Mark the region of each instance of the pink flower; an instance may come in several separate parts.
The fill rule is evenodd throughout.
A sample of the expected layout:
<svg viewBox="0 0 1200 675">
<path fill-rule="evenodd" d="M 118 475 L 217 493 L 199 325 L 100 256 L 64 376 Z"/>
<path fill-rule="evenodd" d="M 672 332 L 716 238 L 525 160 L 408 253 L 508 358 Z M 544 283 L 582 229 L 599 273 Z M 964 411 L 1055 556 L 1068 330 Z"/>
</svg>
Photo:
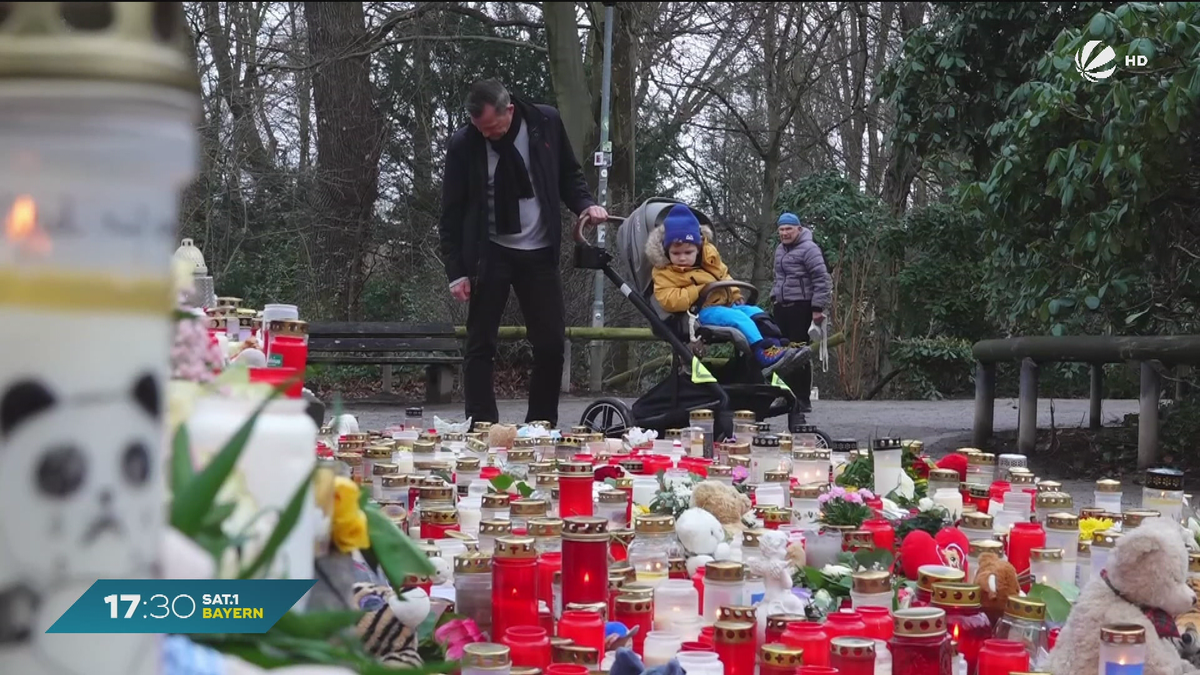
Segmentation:
<svg viewBox="0 0 1200 675">
<path fill-rule="evenodd" d="M 864 500 L 868 500 L 873 499 L 876 497 L 873 492 L 867 489 L 862 489 L 857 492 Z"/>
<path fill-rule="evenodd" d="M 832 497 L 830 493 L 826 492 L 819 494 L 818 499 L 819 504 L 824 504 L 829 501 Z"/>
<path fill-rule="evenodd" d="M 863 502 L 863 498 L 859 492 L 850 492 L 841 497 L 846 501 L 857 504 L 861 504 Z"/>
<path fill-rule="evenodd" d="M 735 482 L 743 480 L 747 478 L 749 473 L 747 468 L 740 466 L 735 466 L 732 471 L 732 477 Z"/>
<path fill-rule="evenodd" d="M 474 621 L 469 619 L 457 619 L 445 623 L 434 631 L 434 637 L 436 641 L 447 649 L 446 658 L 451 661 L 461 659 L 465 645 L 484 641 L 484 636 Z"/>
</svg>

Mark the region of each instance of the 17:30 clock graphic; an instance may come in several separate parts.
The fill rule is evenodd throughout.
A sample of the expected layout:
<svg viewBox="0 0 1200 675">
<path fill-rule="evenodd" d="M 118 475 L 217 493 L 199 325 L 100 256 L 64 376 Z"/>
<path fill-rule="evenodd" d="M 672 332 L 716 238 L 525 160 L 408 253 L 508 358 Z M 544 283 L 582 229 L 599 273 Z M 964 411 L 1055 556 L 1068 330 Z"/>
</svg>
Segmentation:
<svg viewBox="0 0 1200 675">
<path fill-rule="evenodd" d="M 122 618 L 129 619 L 135 618 L 140 607 L 142 613 L 140 618 L 163 619 L 173 616 L 178 619 L 185 620 L 191 618 L 195 613 L 197 606 L 195 599 L 187 594 L 178 594 L 173 599 L 162 593 L 152 595 L 149 600 L 142 600 L 142 596 L 138 594 L 109 594 L 102 599 L 110 608 L 110 619 L 118 619 L 121 615 L 119 608 L 123 605 L 127 607 Z M 146 611 L 152 608 L 161 610 L 161 614 Z M 234 596 L 234 605 L 236 605 L 237 594 L 229 594 Z M 186 608 L 186 612 L 179 610 L 180 605 Z"/>
</svg>

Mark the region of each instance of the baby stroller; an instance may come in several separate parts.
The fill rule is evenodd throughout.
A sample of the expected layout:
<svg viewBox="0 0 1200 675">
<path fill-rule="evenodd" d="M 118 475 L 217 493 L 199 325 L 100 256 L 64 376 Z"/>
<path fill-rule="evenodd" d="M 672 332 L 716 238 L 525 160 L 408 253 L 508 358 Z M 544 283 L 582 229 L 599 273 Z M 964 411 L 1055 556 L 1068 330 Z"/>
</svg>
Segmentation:
<svg viewBox="0 0 1200 675">
<path fill-rule="evenodd" d="M 668 429 L 689 427 L 689 411 L 708 408 L 714 412 L 714 437 L 722 441 L 733 434 L 733 411 L 750 409 L 760 421 L 787 414 L 790 429 L 805 424 L 804 415 L 798 412 L 796 395 L 777 376 L 766 382 L 745 336 L 734 328 L 695 325 L 695 336 L 702 345 L 733 344 L 735 354 L 723 367 L 707 368 L 689 346 L 693 334 L 688 313 L 672 314 L 664 311 L 653 296 L 652 265 L 644 253 L 649 232 L 661 224 L 671 207 L 684 202 L 656 196 L 643 203 L 626 219 L 610 217 L 610 222 L 619 223 L 616 239 L 617 257 L 615 262 L 606 250 L 592 245 L 583 236 L 583 218 L 576 224 L 574 261 L 577 268 L 599 270 L 625 295 L 646 318 L 654 335 L 672 346 L 672 364 L 669 376 L 640 397 L 631 407 L 619 398 L 601 398 L 588 405 L 581 416 L 580 425 L 615 438 L 633 426 L 656 430 L 662 438 Z M 739 287 L 748 305 L 757 303 L 758 289 L 749 283 L 729 280 L 709 284 L 702 289 L 692 313 L 702 307 L 708 295 L 719 288 Z M 713 227 L 707 215 L 693 209 L 701 224 Z M 829 446 L 829 436 L 813 428 L 819 439 Z"/>
</svg>

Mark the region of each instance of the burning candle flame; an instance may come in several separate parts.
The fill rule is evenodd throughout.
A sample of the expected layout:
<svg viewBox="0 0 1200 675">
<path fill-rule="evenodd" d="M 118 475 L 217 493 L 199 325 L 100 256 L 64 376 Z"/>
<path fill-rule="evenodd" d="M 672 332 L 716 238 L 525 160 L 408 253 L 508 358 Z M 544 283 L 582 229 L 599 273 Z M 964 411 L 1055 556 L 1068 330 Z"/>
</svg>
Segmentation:
<svg viewBox="0 0 1200 675">
<path fill-rule="evenodd" d="M 50 251 L 50 240 L 37 224 L 37 208 L 35 200 L 30 195 L 20 195 L 14 201 L 5 221 L 5 237 L 7 241 L 32 250 L 34 252 L 44 254 Z"/>
</svg>

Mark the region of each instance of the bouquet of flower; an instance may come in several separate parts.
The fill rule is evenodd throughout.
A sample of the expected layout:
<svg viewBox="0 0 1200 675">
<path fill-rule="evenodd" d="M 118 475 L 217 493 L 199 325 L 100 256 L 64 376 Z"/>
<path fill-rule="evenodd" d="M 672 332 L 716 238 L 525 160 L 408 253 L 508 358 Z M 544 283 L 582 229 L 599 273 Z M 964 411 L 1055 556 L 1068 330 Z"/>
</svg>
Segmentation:
<svg viewBox="0 0 1200 675">
<path fill-rule="evenodd" d="M 865 500 L 874 498 L 874 494 L 866 489 L 844 488 L 840 486 L 833 486 L 830 491 L 822 494 L 818 498 L 818 502 L 821 506 L 821 522 L 827 525 L 852 526 L 856 528 L 861 527 L 862 523 L 873 516 L 873 510 L 865 504 Z"/>
</svg>

